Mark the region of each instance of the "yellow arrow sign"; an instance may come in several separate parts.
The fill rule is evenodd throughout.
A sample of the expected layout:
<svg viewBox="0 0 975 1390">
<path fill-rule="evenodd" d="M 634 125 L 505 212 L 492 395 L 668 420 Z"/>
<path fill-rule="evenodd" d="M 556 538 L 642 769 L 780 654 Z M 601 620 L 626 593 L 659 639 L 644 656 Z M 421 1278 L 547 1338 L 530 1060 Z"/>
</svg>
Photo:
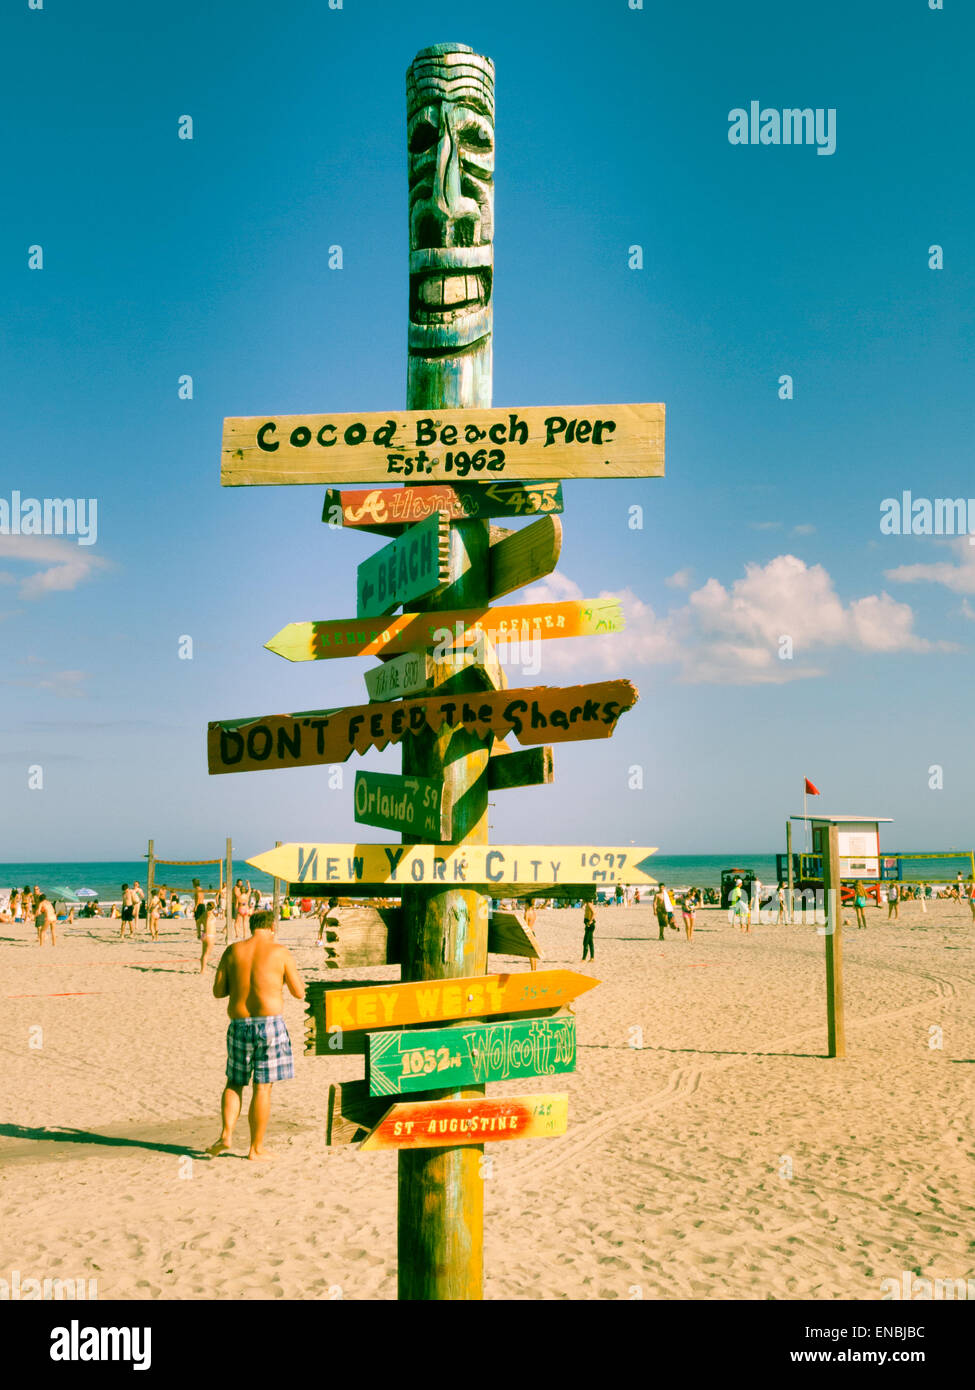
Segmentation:
<svg viewBox="0 0 975 1390">
<path fill-rule="evenodd" d="M 380 884 L 398 887 L 426 884 L 503 885 L 513 883 L 614 885 L 618 883 L 653 886 L 655 882 L 643 867 L 656 848 L 643 847 L 538 846 L 516 845 L 443 845 L 287 843 L 245 861 L 269 875 L 296 884 L 302 882 L 339 885 Z"/>
<path fill-rule="evenodd" d="M 490 975 L 373 986 L 351 989 L 329 988 L 325 995 L 325 1031 L 337 1028 L 352 1032 L 383 1027 L 402 1027 L 412 1024 L 504 1014 L 531 1013 L 540 1010 L 562 1008 L 601 981 L 572 971 L 545 970 L 507 975 Z"/>
</svg>

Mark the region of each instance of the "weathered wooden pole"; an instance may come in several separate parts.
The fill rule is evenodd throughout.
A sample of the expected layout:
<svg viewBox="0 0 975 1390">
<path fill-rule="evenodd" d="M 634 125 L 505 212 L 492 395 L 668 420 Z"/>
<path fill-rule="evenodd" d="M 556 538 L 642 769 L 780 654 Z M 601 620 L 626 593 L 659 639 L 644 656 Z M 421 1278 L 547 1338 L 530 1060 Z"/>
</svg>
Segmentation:
<svg viewBox="0 0 975 1390">
<path fill-rule="evenodd" d="M 407 72 L 410 273 L 407 407 L 413 409 L 490 406 L 492 377 L 494 63 L 459 44 L 442 44 L 420 51 Z M 482 1146 L 402 1151 L 398 1161 L 398 1295 L 409 1300 L 479 1300 L 482 1296 L 483 1238 Z M 484 974 L 487 966 L 488 899 L 472 889 L 453 887 L 440 890 L 414 887 L 403 892 L 405 945 L 402 978 L 406 981 Z M 489 744 L 460 729 L 403 740 L 403 774 L 443 779 L 443 802 L 451 815 L 453 843 L 486 844 Z M 486 606 L 489 598 L 489 524 L 480 520 L 451 524 L 449 588 L 423 606 L 430 610 Z M 458 693 L 479 689 L 479 677 L 456 658 L 450 688 Z M 482 1086 L 425 1092 L 423 1099 L 484 1095 Z"/>
<path fill-rule="evenodd" d="M 146 903 L 147 925 L 148 931 L 149 917 L 151 912 L 152 896 L 154 888 L 155 865 L 154 852 L 154 839 L 148 840 Z M 136 911 L 140 909 L 137 904 Z"/>
<path fill-rule="evenodd" d="M 226 840 L 226 871 L 225 894 L 225 941 L 229 941 L 233 912 L 233 874 L 232 841 L 229 836 Z"/>
<path fill-rule="evenodd" d="M 275 923 L 279 920 L 280 912 L 281 886 L 281 880 L 275 876 L 273 880 L 273 889 L 272 910 Z M 277 848 L 283 843 L 279 840 L 274 843 Z"/>
<path fill-rule="evenodd" d="M 828 1050 L 828 1057 L 846 1057 L 842 957 L 842 898 L 838 843 L 838 829 L 834 822 L 825 829 L 822 839 L 824 896 L 827 920 L 825 937 Z"/>
</svg>

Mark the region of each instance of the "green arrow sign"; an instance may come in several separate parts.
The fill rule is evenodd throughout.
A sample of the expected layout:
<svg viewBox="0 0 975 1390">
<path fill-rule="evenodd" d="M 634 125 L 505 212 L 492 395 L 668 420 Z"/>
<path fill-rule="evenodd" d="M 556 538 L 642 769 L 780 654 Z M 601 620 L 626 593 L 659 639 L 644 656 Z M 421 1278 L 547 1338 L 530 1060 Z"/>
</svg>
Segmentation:
<svg viewBox="0 0 975 1390">
<path fill-rule="evenodd" d="M 487 1082 L 571 1072 L 575 1070 L 576 1050 L 575 1016 L 561 1014 L 553 1017 L 400 1032 L 379 1032 L 366 1035 L 369 1091 L 373 1097 L 428 1091 L 436 1087 L 473 1085 Z"/>
<path fill-rule="evenodd" d="M 436 512 L 409 529 L 359 565 L 357 572 L 357 613 L 359 617 L 388 615 L 399 605 L 427 596 L 447 580 L 449 573 L 449 521 L 445 512 Z"/>
<path fill-rule="evenodd" d="M 388 829 L 410 835 L 418 835 L 437 843 L 450 840 L 450 826 L 442 827 L 441 820 L 443 783 L 434 779 L 381 773 L 357 772 L 354 793 L 355 818 L 357 822 Z"/>
</svg>

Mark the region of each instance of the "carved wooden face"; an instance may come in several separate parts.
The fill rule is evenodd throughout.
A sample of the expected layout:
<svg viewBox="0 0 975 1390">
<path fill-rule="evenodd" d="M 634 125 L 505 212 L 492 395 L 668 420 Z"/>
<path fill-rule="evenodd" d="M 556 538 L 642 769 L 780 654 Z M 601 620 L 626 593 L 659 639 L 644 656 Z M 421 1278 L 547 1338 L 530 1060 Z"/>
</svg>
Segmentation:
<svg viewBox="0 0 975 1390">
<path fill-rule="evenodd" d="M 420 355 L 470 347 L 490 336 L 493 257 L 494 141 L 493 63 L 460 46 L 442 46 L 420 53 L 409 70 L 407 83 L 410 250 L 410 352 Z"/>
</svg>

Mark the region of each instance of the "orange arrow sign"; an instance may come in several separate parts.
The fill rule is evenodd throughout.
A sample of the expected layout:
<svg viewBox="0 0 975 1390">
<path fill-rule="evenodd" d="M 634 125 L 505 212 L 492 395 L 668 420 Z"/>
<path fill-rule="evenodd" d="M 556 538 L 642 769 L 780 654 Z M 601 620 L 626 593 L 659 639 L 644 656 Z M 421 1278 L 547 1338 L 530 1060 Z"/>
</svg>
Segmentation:
<svg viewBox="0 0 975 1390">
<path fill-rule="evenodd" d="M 372 618 L 287 623 L 264 647 L 294 662 L 364 655 L 391 655 L 410 650 L 455 645 L 462 647 L 475 644 L 483 632 L 495 643 L 622 632 L 624 620 L 620 602 L 614 598 L 514 605 L 425 613 L 405 613 L 385 621 Z"/>
<path fill-rule="evenodd" d="M 572 971 L 553 970 L 511 975 L 490 975 L 373 986 L 353 989 L 329 989 L 325 997 L 325 1029 L 340 1028 L 352 1031 L 500 1014 L 532 1012 L 536 1010 L 563 1007 L 599 983 L 596 979 Z"/>
<path fill-rule="evenodd" d="M 358 1147 L 372 1151 L 393 1148 L 446 1148 L 461 1145 L 522 1138 L 555 1137 L 566 1132 L 568 1112 L 568 1094 L 541 1094 L 519 1097 L 487 1097 L 467 1099 L 402 1102 L 394 1104 Z"/>
</svg>

